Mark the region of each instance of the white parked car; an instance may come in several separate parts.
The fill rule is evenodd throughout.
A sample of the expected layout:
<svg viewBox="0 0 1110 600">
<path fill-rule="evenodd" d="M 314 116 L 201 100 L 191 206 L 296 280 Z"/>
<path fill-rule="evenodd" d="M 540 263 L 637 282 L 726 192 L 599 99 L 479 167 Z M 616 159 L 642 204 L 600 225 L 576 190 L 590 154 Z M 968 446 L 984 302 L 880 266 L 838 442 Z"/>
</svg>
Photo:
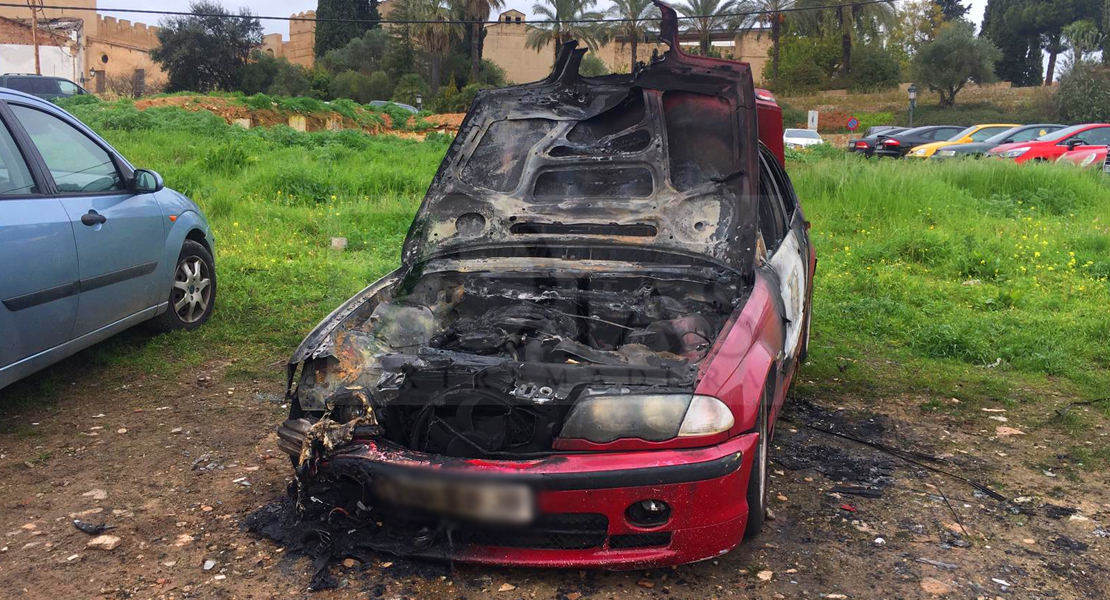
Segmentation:
<svg viewBox="0 0 1110 600">
<path fill-rule="evenodd" d="M 825 142 L 816 131 L 807 129 L 785 129 L 783 136 L 784 143 L 786 147 L 797 148 L 820 144 Z"/>
</svg>

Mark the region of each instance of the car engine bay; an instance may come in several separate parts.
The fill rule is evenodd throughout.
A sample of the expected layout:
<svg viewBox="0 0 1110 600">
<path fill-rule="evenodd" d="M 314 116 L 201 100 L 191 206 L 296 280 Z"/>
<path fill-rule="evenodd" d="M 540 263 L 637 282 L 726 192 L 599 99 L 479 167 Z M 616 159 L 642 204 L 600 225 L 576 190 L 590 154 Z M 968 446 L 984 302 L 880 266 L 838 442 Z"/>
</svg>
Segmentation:
<svg viewBox="0 0 1110 600">
<path fill-rule="evenodd" d="M 334 355 L 305 364 L 296 392 L 300 405 L 327 412 L 332 420 L 343 424 L 372 414 L 383 438 L 410 450 L 455 457 L 517 457 L 550 452 L 571 407 L 583 396 L 637 392 L 692 392 L 698 367 L 741 298 L 735 281 L 726 275 L 715 280 L 626 273 L 594 273 L 582 275 L 489 272 L 473 273 L 447 272 L 425 274 L 405 293 L 352 314 L 335 335 Z"/>
</svg>

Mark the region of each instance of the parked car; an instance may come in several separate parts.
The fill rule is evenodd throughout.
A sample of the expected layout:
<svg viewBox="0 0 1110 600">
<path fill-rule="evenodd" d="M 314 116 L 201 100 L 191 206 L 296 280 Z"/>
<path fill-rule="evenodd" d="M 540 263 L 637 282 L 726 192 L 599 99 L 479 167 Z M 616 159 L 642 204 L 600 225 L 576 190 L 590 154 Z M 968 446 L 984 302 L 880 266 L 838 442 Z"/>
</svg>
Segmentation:
<svg viewBox="0 0 1110 600">
<path fill-rule="evenodd" d="M 801 148 L 809 146 L 822 144 L 824 141 L 816 130 L 804 129 L 795 129 L 793 128 L 784 130 L 783 141 L 786 147 L 795 148 Z"/>
<path fill-rule="evenodd" d="M 395 105 L 413 114 L 417 114 L 419 111 L 417 108 L 407 104 L 398 102 L 378 100 L 374 100 L 369 103 L 369 105 L 377 108 L 381 108 L 390 105 Z"/>
<path fill-rule="evenodd" d="M 192 329 L 207 321 L 214 307 L 216 291 L 212 233 L 201 211 L 187 198 L 163 186 L 162 178 L 153 171 L 135 168 L 102 139 L 67 112 L 42 99 L 10 90 L 0 90 L 0 162 L 0 327 L 0 388 L 139 323 L 149 322 L 158 329 Z"/>
<path fill-rule="evenodd" d="M 1099 123 L 1077 125 L 1059 130 L 1033 140 L 999 145 L 989 151 L 988 156 L 1012 159 L 1019 163 L 1034 161 L 1054 161 L 1067 152 L 1081 146 L 1105 146 L 1110 144 L 1110 124 Z"/>
<path fill-rule="evenodd" d="M 359 292 L 321 322 L 294 353 L 288 365 L 290 415 L 278 429 L 280 447 L 295 460 L 306 519 L 315 527 L 337 526 L 360 547 L 492 564 L 623 569 L 657 567 L 717 557 L 762 528 L 766 509 L 769 444 L 784 396 L 806 355 L 815 254 L 781 154 L 782 110 L 754 94 L 749 64 L 685 54 L 678 43 L 676 13 L 662 4 L 667 53 L 631 75 L 579 78 L 576 41 L 561 46 L 552 75 L 537 83 L 480 91 L 414 219 L 397 270 Z"/>
<path fill-rule="evenodd" d="M 931 158 L 938 150 L 955 145 L 982 141 L 999 133 L 1012 129 L 1017 124 L 982 124 L 969 127 L 958 133 L 948 140 L 919 145 L 913 148 L 907 155 L 918 158 Z"/>
<path fill-rule="evenodd" d="M 884 138 L 909 130 L 905 127 L 887 126 L 870 127 L 864 137 L 857 139 L 849 139 L 848 152 L 854 152 L 861 153 L 868 157 L 872 156 L 874 152 L 876 144 Z"/>
<path fill-rule="evenodd" d="M 1056 124 L 1033 124 L 1031 125 L 1020 125 L 996 134 L 980 142 L 965 143 L 946 146 L 935 153 L 933 158 L 972 157 L 982 157 L 991 149 L 1005 143 L 1028 141 L 1040 137 L 1067 127 L 1066 125 Z"/>
<path fill-rule="evenodd" d="M 1062 163 L 1068 163 L 1083 167 L 1095 167 L 1102 168 L 1106 164 L 1108 151 L 1106 146 L 1095 146 L 1085 145 L 1083 146 L 1078 146 L 1060 156 L 1057 162 Z"/>
<path fill-rule="evenodd" d="M 947 140 L 966 128 L 962 126 L 924 126 L 907 130 L 881 139 L 875 145 L 874 155 L 879 157 L 898 158 L 903 156 L 913 148 L 920 145 L 934 142 Z"/>
<path fill-rule="evenodd" d="M 69 80 L 64 78 L 31 74 L 15 74 L 10 73 L 0 76 L 0 87 L 12 89 L 48 100 L 87 94 L 90 93 L 79 85 Z"/>
</svg>

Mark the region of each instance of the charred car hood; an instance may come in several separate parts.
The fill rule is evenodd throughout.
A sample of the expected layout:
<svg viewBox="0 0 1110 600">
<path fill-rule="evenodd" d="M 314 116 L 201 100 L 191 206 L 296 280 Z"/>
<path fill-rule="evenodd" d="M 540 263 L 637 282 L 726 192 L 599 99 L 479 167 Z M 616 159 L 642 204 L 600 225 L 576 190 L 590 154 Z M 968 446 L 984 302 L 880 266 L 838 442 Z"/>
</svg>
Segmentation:
<svg viewBox="0 0 1110 600">
<path fill-rule="evenodd" d="M 470 109 L 417 214 L 404 245 L 402 264 L 412 265 L 443 256 L 546 256 L 569 247 L 605 248 L 618 258 L 622 252 L 645 250 L 701 258 L 743 274 L 751 274 L 756 236 L 755 181 L 758 139 L 751 70 L 747 64 L 683 54 L 671 36 L 675 36 L 674 12 L 667 10 L 661 30 L 672 49 L 631 73 L 592 78 L 579 75 L 578 68 L 586 51 L 569 42 L 561 47 L 552 75 L 541 82 L 481 92 Z"/>
</svg>

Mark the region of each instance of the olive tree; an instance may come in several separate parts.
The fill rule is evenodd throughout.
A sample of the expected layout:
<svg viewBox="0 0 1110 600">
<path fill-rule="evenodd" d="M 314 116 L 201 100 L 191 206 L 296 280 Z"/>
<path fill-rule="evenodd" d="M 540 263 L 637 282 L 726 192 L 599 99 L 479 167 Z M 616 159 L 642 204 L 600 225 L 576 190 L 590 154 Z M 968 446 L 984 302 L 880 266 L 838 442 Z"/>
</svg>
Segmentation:
<svg viewBox="0 0 1110 600">
<path fill-rule="evenodd" d="M 961 21 L 944 27 L 933 41 L 922 45 L 913 61 L 913 72 L 917 83 L 927 86 L 929 90 L 940 93 L 940 107 L 950 107 L 954 105 L 958 93 L 969 83 L 982 84 L 996 81 L 993 68 L 1001 53 L 988 39 L 974 36 L 974 26 L 970 23 Z"/>
</svg>

